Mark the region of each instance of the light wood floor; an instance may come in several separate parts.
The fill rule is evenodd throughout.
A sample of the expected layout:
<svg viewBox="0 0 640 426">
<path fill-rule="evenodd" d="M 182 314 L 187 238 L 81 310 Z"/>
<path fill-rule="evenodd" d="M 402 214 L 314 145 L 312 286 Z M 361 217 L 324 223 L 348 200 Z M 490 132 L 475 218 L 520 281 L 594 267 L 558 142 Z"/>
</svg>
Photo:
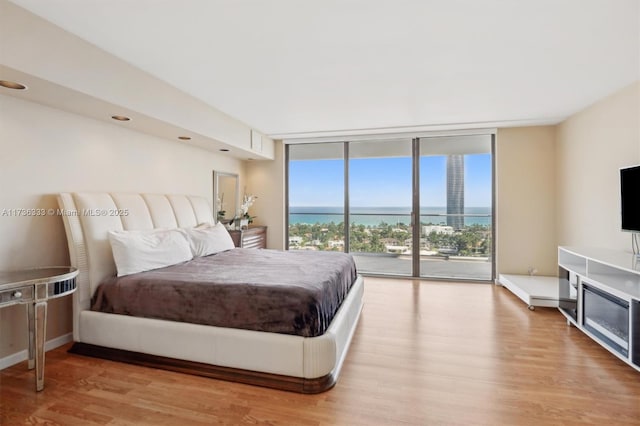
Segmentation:
<svg viewBox="0 0 640 426">
<path fill-rule="evenodd" d="M 333 425 L 431 424 L 496 425 L 592 424 L 603 425 L 640 424 L 640 374 L 614 357 L 567 323 L 557 310 L 540 308 L 533 312 L 505 289 L 488 284 L 442 283 L 366 278 L 364 311 L 338 383 L 332 390 L 318 395 L 302 395 L 66 354 L 66 346 L 47 353 L 45 391 L 35 394 L 33 371 L 27 371 L 26 362 L 0 371 L 0 424 L 80 424 L 140 425 L 253 424 Z"/>
</svg>

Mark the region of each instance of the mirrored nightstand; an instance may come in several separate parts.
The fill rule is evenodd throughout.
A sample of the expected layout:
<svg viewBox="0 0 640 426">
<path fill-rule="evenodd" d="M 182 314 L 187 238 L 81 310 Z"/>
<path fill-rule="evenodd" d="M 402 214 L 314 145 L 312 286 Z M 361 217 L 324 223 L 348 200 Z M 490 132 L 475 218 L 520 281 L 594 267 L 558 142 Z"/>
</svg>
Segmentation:
<svg viewBox="0 0 640 426">
<path fill-rule="evenodd" d="M 44 386 L 44 376 L 45 342 L 48 300 L 72 294 L 76 288 L 76 277 L 78 273 L 77 269 L 73 267 L 44 267 L 12 271 L 0 271 L 0 308 L 6 307 L 18 304 L 23 304 L 27 306 L 29 340 L 28 353 L 28 369 L 36 369 L 36 391 L 41 391 Z"/>
</svg>

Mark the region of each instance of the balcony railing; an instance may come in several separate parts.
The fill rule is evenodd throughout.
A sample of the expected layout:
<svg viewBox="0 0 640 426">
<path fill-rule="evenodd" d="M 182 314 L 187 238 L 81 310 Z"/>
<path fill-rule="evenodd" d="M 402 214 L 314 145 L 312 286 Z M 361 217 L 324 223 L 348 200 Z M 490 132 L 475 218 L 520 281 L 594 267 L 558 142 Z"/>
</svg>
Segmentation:
<svg viewBox="0 0 640 426">
<path fill-rule="evenodd" d="M 421 276 L 429 277 L 474 279 L 491 280 L 492 222 L 492 214 L 462 214 L 427 213 L 420 216 L 420 231 L 419 256 L 421 267 Z M 411 215 L 407 213 L 378 213 L 356 212 L 349 215 L 350 232 L 349 251 L 354 255 L 359 271 L 366 273 L 400 275 L 411 275 L 413 244 Z M 289 238 L 289 249 L 344 251 L 345 244 L 344 213 L 312 212 L 290 213 Z M 462 218 L 464 225 L 458 228 L 447 224 L 448 218 Z"/>
<path fill-rule="evenodd" d="M 459 217 L 465 219 L 465 226 L 469 226 L 469 222 L 474 220 L 471 218 L 481 219 L 485 224 L 490 224 L 492 215 L 490 214 L 459 214 L 437 213 L 420 214 L 421 224 L 426 224 L 430 223 L 437 224 L 445 224 L 448 217 Z M 353 218 L 362 217 L 385 217 L 391 220 L 384 220 L 385 223 L 401 222 L 408 223 L 411 221 L 411 213 L 372 213 L 358 212 L 356 213 L 350 213 L 349 217 L 350 223 L 360 223 Z M 344 213 L 324 212 L 298 212 L 289 214 L 291 224 L 292 218 L 297 216 L 310 218 L 308 222 L 298 222 L 296 223 L 317 224 L 328 223 L 314 220 L 314 217 L 332 217 L 334 223 L 339 223 L 344 222 Z"/>
<path fill-rule="evenodd" d="M 426 240 L 421 242 L 421 247 L 431 248 L 436 244 L 441 252 L 449 250 L 448 254 L 452 254 L 451 249 L 463 249 L 459 243 L 453 244 L 451 236 L 457 236 L 472 233 L 478 234 L 484 239 L 491 238 L 491 214 L 444 214 L 431 213 L 420 216 L 420 236 Z M 365 240 L 371 240 L 371 235 L 377 236 L 376 241 L 383 237 L 387 246 L 405 246 L 410 249 L 412 236 L 411 215 L 394 213 L 359 213 L 349 215 L 351 242 L 361 242 Z M 344 242 L 344 213 L 308 212 L 290 214 L 289 236 L 291 245 L 296 246 L 314 246 L 321 247 L 325 242 L 334 241 L 330 248 L 335 248 L 335 242 L 340 241 Z M 368 252 L 386 252 L 397 253 L 399 250 L 380 250 L 380 243 L 376 244 L 376 249 L 369 241 L 370 249 L 365 245 L 361 251 Z M 452 217 L 464 219 L 464 224 L 461 229 L 447 224 L 447 220 Z M 475 247 L 473 253 L 466 254 L 477 254 L 479 248 Z M 309 220 L 299 220 L 304 216 Z M 358 251 L 354 248 L 350 251 Z"/>
</svg>

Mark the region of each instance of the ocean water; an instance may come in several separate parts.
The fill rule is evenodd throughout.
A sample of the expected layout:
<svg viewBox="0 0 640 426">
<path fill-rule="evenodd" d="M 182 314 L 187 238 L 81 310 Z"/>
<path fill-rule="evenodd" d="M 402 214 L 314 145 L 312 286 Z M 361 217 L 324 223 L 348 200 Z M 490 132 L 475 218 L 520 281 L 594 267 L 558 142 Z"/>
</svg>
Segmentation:
<svg viewBox="0 0 640 426">
<path fill-rule="evenodd" d="M 350 222 L 367 226 L 376 226 L 383 222 L 390 224 L 399 224 L 403 223 L 407 226 L 410 222 L 410 207 L 352 207 L 350 213 Z M 289 224 L 318 224 L 339 223 L 345 221 L 341 207 L 289 207 Z M 491 226 L 491 207 L 466 207 L 464 220 L 465 226 L 476 225 Z M 446 224 L 446 207 L 426 207 L 421 209 L 421 223 Z"/>
</svg>

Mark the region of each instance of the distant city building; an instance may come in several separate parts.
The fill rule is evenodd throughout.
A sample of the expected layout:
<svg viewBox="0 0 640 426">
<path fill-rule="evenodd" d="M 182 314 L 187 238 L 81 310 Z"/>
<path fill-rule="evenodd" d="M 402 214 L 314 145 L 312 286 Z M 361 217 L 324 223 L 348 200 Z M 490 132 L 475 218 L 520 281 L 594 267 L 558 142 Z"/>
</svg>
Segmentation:
<svg viewBox="0 0 640 426">
<path fill-rule="evenodd" d="M 428 248 L 431 246 L 426 238 L 420 238 L 419 241 L 420 248 Z M 408 247 L 412 247 L 413 243 L 413 239 L 409 238 L 404 241 L 404 245 Z M 425 232 L 425 227 L 423 227 L 423 235 Z"/>
<path fill-rule="evenodd" d="M 329 248 L 339 248 L 344 247 L 344 241 L 340 240 L 329 240 L 328 243 Z"/>
<path fill-rule="evenodd" d="M 387 253 L 398 254 L 404 254 L 410 251 L 409 247 L 403 246 L 387 245 L 386 244 L 385 249 Z"/>
<path fill-rule="evenodd" d="M 393 238 L 381 238 L 380 241 L 382 244 L 389 245 L 398 245 L 399 243 L 399 241 L 397 239 Z"/>
<path fill-rule="evenodd" d="M 438 234 L 445 234 L 450 235 L 454 233 L 454 229 L 452 226 L 434 225 L 427 225 L 422 227 L 423 236 L 424 235 L 428 235 L 434 232 Z"/>
<path fill-rule="evenodd" d="M 447 155 L 447 215 L 460 215 L 464 214 L 464 155 Z M 453 227 L 453 229 L 462 229 L 464 226 L 464 216 L 447 216 L 447 225 Z"/>
<path fill-rule="evenodd" d="M 299 236 L 292 236 L 290 237 L 289 238 L 289 245 L 296 245 L 296 246 L 301 244 L 303 240 L 303 238 Z"/>
</svg>

